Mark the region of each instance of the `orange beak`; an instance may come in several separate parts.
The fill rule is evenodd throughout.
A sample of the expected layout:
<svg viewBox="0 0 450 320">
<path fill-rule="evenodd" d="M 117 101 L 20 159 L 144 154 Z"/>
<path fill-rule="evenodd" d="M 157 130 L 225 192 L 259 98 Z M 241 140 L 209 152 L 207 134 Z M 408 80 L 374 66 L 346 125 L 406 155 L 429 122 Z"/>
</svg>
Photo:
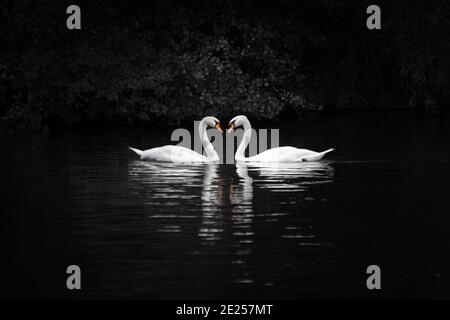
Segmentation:
<svg viewBox="0 0 450 320">
<path fill-rule="evenodd" d="M 236 127 L 234 124 L 235 123 L 230 124 L 229 127 L 228 134 L 232 133 Z"/>
<path fill-rule="evenodd" d="M 219 132 L 223 133 L 223 131 L 220 125 L 220 123 L 215 123 L 217 124 L 213 127 L 216 128 Z"/>
</svg>

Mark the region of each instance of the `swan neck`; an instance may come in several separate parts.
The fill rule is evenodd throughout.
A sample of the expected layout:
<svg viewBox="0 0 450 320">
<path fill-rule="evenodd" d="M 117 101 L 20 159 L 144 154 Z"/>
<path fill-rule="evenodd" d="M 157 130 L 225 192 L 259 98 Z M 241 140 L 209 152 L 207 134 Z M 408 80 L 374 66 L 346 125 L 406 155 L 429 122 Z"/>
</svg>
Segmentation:
<svg viewBox="0 0 450 320">
<path fill-rule="evenodd" d="M 201 141 L 203 147 L 207 156 L 207 158 L 213 161 L 218 161 L 219 159 L 218 155 L 208 137 L 207 132 L 207 127 L 206 122 L 202 120 L 199 125 L 199 134 Z"/>
<path fill-rule="evenodd" d="M 250 122 L 247 120 L 245 120 L 243 126 L 244 130 L 244 134 L 241 142 L 237 150 L 235 155 L 235 159 L 236 161 L 245 160 L 245 151 L 250 141 L 251 135 L 252 130 Z"/>
</svg>

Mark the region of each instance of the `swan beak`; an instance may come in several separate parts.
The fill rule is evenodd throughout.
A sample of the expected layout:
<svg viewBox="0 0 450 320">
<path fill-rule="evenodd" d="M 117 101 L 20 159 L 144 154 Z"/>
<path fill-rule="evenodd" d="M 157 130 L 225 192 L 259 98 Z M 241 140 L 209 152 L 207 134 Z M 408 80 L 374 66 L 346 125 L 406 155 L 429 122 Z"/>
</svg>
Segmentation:
<svg viewBox="0 0 450 320">
<path fill-rule="evenodd" d="M 235 125 L 234 124 L 230 124 L 229 127 L 228 134 L 232 133 L 234 131 L 235 127 Z"/>
<path fill-rule="evenodd" d="M 219 132 L 223 133 L 223 131 L 220 125 L 220 123 L 215 123 L 217 124 L 213 127 L 216 128 Z"/>
</svg>

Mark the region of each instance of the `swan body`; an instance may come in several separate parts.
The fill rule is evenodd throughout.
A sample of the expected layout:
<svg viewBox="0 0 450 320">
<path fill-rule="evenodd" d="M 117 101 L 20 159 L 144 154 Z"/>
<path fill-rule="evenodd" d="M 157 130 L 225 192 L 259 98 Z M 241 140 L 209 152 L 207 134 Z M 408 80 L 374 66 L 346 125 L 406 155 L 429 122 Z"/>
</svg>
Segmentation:
<svg viewBox="0 0 450 320">
<path fill-rule="evenodd" d="M 322 152 L 316 152 L 311 150 L 298 148 L 289 146 L 273 148 L 265 151 L 257 155 L 249 157 L 245 157 L 245 149 L 246 149 L 251 137 L 251 125 L 246 116 L 241 115 L 235 117 L 230 121 L 229 126 L 230 127 L 229 132 L 231 132 L 236 128 L 243 125 L 244 131 L 244 136 L 236 152 L 235 157 L 235 161 L 250 162 L 284 163 L 291 162 L 314 161 L 321 160 L 324 155 L 334 150 L 333 148 L 327 150 Z"/>
<path fill-rule="evenodd" d="M 145 150 L 140 150 L 135 148 L 129 147 L 129 149 L 135 152 L 139 156 L 141 160 L 162 162 L 183 163 L 215 162 L 219 161 L 219 156 L 210 142 L 206 132 L 207 127 L 213 127 L 220 131 L 222 131 L 220 127 L 220 121 L 214 117 L 205 117 L 200 121 L 199 128 L 199 133 L 203 147 L 205 148 L 206 156 L 205 156 L 185 147 L 173 145 L 168 145 Z"/>
<path fill-rule="evenodd" d="M 133 151 L 140 156 L 140 160 L 148 161 L 169 162 L 179 163 L 200 162 L 210 162 L 214 161 L 188 148 L 180 146 L 172 145 L 165 145 L 167 146 L 158 147 L 150 149 L 144 151 L 130 147 L 128 148 Z"/>
</svg>

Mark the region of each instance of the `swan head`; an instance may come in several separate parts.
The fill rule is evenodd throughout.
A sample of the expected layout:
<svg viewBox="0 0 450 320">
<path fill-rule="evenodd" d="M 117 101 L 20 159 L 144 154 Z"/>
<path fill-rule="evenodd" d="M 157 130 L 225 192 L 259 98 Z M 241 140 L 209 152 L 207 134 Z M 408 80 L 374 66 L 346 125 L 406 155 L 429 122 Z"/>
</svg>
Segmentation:
<svg viewBox="0 0 450 320">
<path fill-rule="evenodd" d="M 230 120 L 229 124 L 229 128 L 228 133 L 230 133 L 234 131 L 237 128 L 241 126 L 246 122 L 248 122 L 248 118 L 244 115 L 239 115 Z"/>
<path fill-rule="evenodd" d="M 200 121 L 203 122 L 209 127 L 212 127 L 216 129 L 220 132 L 223 133 L 223 131 L 221 127 L 219 119 L 218 119 L 215 117 L 211 116 L 207 116 Z"/>
</svg>

